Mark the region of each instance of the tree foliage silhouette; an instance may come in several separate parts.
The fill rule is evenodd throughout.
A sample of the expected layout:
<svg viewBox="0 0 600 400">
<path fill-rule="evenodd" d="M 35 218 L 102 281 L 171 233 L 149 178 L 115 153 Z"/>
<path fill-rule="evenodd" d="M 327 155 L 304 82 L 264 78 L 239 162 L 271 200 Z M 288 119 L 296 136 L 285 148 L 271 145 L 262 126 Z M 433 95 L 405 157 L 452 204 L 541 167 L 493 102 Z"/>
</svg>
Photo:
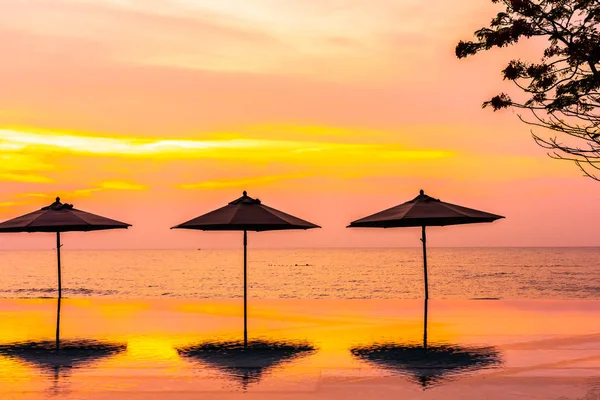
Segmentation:
<svg viewBox="0 0 600 400">
<path fill-rule="evenodd" d="M 543 138 L 532 131 L 533 137 L 537 144 L 550 150 L 549 155 L 554 158 L 572 160 L 590 178 L 600 181 L 600 86 L 600 0 L 490 0 L 501 5 L 505 9 L 493 18 L 489 26 L 476 30 L 474 41 L 460 41 L 456 47 L 456 57 L 462 58 L 497 47 L 501 48 L 513 45 L 523 39 L 544 38 L 548 40 L 538 62 L 528 62 L 517 59 L 510 61 L 502 72 L 504 79 L 514 82 L 523 96 L 517 101 L 504 92 L 483 103 L 483 107 L 491 107 L 494 111 L 507 108 L 526 110 L 530 117 L 518 116 L 523 122 L 535 126 L 550 129 L 554 136 Z"/>
</svg>

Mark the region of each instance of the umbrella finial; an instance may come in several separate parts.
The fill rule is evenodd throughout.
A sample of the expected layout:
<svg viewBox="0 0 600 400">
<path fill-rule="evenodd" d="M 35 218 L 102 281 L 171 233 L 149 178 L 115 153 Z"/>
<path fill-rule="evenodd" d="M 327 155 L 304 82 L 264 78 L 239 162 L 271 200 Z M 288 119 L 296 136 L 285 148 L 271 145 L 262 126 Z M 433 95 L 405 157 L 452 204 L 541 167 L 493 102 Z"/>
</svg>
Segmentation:
<svg viewBox="0 0 600 400">
<path fill-rule="evenodd" d="M 420 195 L 424 195 L 424 191 L 422 188 L 420 191 Z"/>
<path fill-rule="evenodd" d="M 246 197 L 247 195 L 247 191 L 244 190 L 243 192 L 243 196 Z"/>
</svg>

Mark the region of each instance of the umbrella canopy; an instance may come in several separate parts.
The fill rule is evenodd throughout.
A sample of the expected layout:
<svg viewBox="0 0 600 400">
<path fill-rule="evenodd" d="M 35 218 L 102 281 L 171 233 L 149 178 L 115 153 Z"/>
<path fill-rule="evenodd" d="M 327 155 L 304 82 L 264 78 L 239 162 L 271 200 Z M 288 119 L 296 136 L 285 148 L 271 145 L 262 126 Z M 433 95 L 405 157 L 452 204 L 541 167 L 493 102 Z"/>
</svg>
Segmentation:
<svg viewBox="0 0 600 400">
<path fill-rule="evenodd" d="M 426 226 L 440 226 L 491 222 L 505 217 L 441 201 L 425 194 L 421 189 L 420 194 L 412 200 L 355 221 L 351 222 L 348 228 L 383 228 L 406 227 L 421 227 L 424 265 L 425 299 L 428 299 L 427 263 L 426 244 Z"/>
<path fill-rule="evenodd" d="M 171 228 L 172 229 L 187 229 L 211 231 L 243 231 L 244 261 L 244 343 L 247 344 L 247 231 L 297 230 L 304 230 L 321 227 L 291 215 L 264 205 L 260 200 L 248 196 L 245 190 L 242 196 L 225 206 Z"/>
<path fill-rule="evenodd" d="M 396 206 L 352 222 L 348 227 L 373 227 L 382 228 L 405 227 L 440 226 L 478 223 L 491 222 L 505 217 L 444 202 L 426 195 L 422 189 L 419 195 L 411 200 Z"/>
<path fill-rule="evenodd" d="M 58 277 L 58 283 L 59 299 L 62 295 L 61 269 L 60 250 L 61 246 L 60 237 L 60 232 L 79 231 L 92 231 L 114 229 L 125 229 L 132 225 L 75 209 L 71 204 L 62 204 L 58 196 L 55 202 L 50 205 L 28 214 L 0 223 L 0 233 L 32 232 L 55 232 L 57 241 Z"/>
<path fill-rule="evenodd" d="M 262 231 L 319 228 L 319 226 L 267 206 L 263 204 L 259 199 L 255 199 L 248 196 L 246 191 L 244 191 L 242 197 L 232 201 L 227 205 L 174 227 L 171 229 L 190 229 L 212 231 Z"/>
<path fill-rule="evenodd" d="M 91 231 L 113 229 L 125 229 L 132 225 L 76 209 L 70 204 L 64 204 L 60 202 L 60 198 L 58 196 L 55 202 L 50 205 L 28 214 L 0 223 L 0 232 L 57 232 L 80 231 Z"/>
<path fill-rule="evenodd" d="M 357 346 L 349 349 L 353 356 L 383 368 L 406 375 L 415 381 L 421 384 L 424 389 L 428 387 L 461 374 L 469 373 L 484 369 L 495 368 L 502 364 L 502 359 L 499 351 L 492 346 L 463 346 L 452 344 L 438 344 L 430 345 L 427 341 L 428 301 L 425 299 L 424 308 L 423 344 L 407 344 L 390 342 L 376 343 L 366 346 Z"/>
<path fill-rule="evenodd" d="M 179 356 L 200 361 L 203 364 L 213 367 L 240 381 L 245 389 L 251 383 L 257 383 L 265 373 L 293 360 L 314 353 L 315 349 L 310 343 L 298 342 L 290 342 L 258 340 L 245 343 L 235 341 L 207 342 L 199 345 L 178 349 Z"/>
</svg>

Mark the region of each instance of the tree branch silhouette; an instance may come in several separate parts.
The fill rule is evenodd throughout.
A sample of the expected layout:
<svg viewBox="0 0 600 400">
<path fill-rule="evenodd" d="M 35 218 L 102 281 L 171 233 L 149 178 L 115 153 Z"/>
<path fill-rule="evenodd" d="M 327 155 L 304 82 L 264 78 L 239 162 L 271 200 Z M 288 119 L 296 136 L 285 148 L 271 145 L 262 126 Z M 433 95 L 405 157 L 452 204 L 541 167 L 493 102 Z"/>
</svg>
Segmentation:
<svg viewBox="0 0 600 400">
<path fill-rule="evenodd" d="M 473 41 L 460 41 L 455 49 L 457 58 L 464 58 L 483 51 L 515 45 L 521 40 L 535 38 L 547 38 L 548 44 L 537 62 L 526 62 L 519 59 L 511 60 L 502 71 L 503 78 L 514 83 L 524 97 L 520 102 L 505 93 L 501 93 L 484 102 L 483 108 L 490 107 L 495 111 L 511 108 L 530 112 L 528 118 L 519 113 L 519 118 L 526 124 L 552 131 L 554 135 L 546 139 L 532 131 L 533 140 L 540 146 L 549 150 L 550 157 L 574 162 L 588 178 L 600 180 L 595 170 L 600 170 L 600 0 L 490 0 L 504 6 L 504 11 L 498 13 L 488 26 L 475 31 Z"/>
</svg>

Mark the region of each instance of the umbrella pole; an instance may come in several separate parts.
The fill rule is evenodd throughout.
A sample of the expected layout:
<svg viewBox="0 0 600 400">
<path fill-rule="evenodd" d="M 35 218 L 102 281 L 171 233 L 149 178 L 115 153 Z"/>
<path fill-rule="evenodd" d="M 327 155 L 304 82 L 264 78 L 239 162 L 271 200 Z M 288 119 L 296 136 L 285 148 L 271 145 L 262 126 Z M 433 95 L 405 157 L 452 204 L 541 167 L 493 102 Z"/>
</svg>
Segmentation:
<svg viewBox="0 0 600 400">
<path fill-rule="evenodd" d="M 423 344 L 424 350 L 427 350 L 427 334 L 428 314 L 428 301 L 426 298 L 424 301 L 424 325 Z"/>
<path fill-rule="evenodd" d="M 244 346 L 247 346 L 247 232 L 248 231 L 244 230 L 244 236 L 243 240 L 244 248 Z"/>
<path fill-rule="evenodd" d="M 422 225 L 422 236 L 421 240 L 423 245 L 423 252 L 424 272 L 424 276 L 425 296 L 425 300 L 429 299 L 428 298 L 428 284 L 427 263 L 426 242 L 426 227 Z"/>
<path fill-rule="evenodd" d="M 60 250 L 61 246 L 60 237 L 60 232 L 56 232 L 57 246 L 56 244 L 57 250 L 58 271 L 58 295 L 59 299 L 60 299 L 62 295 L 61 264 L 61 257 Z"/>
<path fill-rule="evenodd" d="M 60 351 L 60 320 L 61 302 L 61 298 L 59 297 L 57 301 L 57 310 L 56 331 L 56 348 L 57 352 Z"/>
</svg>

